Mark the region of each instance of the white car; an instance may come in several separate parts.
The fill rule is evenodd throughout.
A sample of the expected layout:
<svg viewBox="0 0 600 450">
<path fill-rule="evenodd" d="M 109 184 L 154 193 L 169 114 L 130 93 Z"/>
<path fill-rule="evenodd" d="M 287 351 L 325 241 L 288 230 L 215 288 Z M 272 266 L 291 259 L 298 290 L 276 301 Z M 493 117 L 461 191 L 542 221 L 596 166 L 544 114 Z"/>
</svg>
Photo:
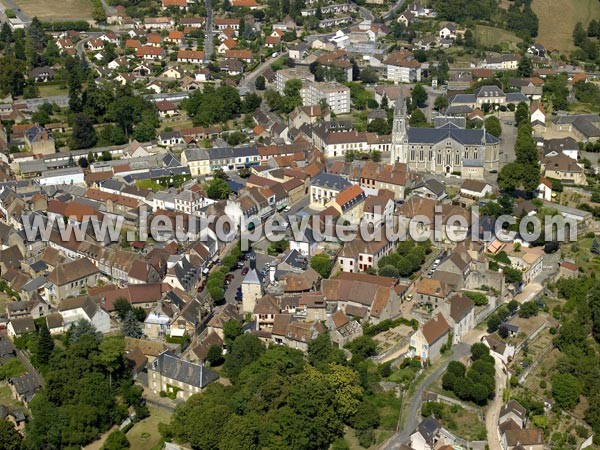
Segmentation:
<svg viewBox="0 0 600 450">
<path fill-rule="evenodd" d="M 289 212 L 291 210 L 291 206 L 286 206 L 283 211 L 285 212 Z"/>
<path fill-rule="evenodd" d="M 278 56 L 278 52 L 274 52 L 272 55 L 272 58 L 276 58 Z"/>
</svg>

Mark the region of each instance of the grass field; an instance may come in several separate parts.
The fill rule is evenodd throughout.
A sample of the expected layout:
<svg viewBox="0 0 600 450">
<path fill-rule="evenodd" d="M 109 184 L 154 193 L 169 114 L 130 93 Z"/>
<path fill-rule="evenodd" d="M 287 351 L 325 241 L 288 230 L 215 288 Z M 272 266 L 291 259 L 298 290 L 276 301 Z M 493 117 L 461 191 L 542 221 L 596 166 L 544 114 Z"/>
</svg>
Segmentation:
<svg viewBox="0 0 600 450">
<path fill-rule="evenodd" d="M 38 0 L 16 0 L 16 2 L 25 14 L 31 18 L 36 16 L 41 20 L 46 20 L 91 19 L 92 6 L 90 0 L 64 0 L 58 1 Z"/>
<path fill-rule="evenodd" d="M 501 45 L 505 51 L 516 48 L 516 43 L 523 41 L 513 33 L 499 28 L 481 25 L 477 25 L 475 33 L 476 39 L 477 42 L 485 46 Z"/>
<path fill-rule="evenodd" d="M 54 84 L 50 84 L 38 83 L 37 86 L 40 93 L 40 97 L 47 97 L 54 96 L 67 95 L 69 89 L 63 88 L 59 85 Z"/>
<path fill-rule="evenodd" d="M 539 19 L 539 37 L 536 39 L 546 47 L 558 49 L 562 53 L 571 51 L 574 49 L 572 33 L 577 22 L 582 22 L 585 28 L 590 20 L 600 18 L 600 3 L 596 0 L 565 0 L 558 2 L 555 0 L 533 0 L 532 7 Z"/>
<path fill-rule="evenodd" d="M 169 423 L 171 414 L 164 410 L 149 405 L 150 416 L 134 425 L 127 433 L 127 437 L 130 441 L 132 450 L 150 450 L 158 446 L 161 440 L 161 436 L 158 430 L 158 425 L 160 422 Z"/>
</svg>

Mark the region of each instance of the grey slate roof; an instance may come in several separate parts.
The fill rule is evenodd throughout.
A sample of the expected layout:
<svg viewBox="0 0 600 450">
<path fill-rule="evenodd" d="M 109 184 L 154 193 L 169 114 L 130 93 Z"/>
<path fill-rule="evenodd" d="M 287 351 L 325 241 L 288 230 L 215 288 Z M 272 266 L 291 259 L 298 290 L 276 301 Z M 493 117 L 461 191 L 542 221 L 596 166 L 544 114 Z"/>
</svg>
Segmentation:
<svg viewBox="0 0 600 450">
<path fill-rule="evenodd" d="M 202 365 L 196 364 L 180 359 L 168 350 L 161 353 L 152 363 L 152 370 L 160 372 L 162 376 L 181 382 L 190 386 L 198 387 L 202 389 L 212 382 L 216 381 L 220 377 L 217 373 L 207 368 Z"/>
<path fill-rule="evenodd" d="M 311 181 L 311 185 L 313 186 L 341 191 L 348 187 L 352 184 L 340 176 L 321 172 L 314 177 Z"/>
<path fill-rule="evenodd" d="M 481 145 L 484 133 L 483 129 L 460 129 L 451 125 L 447 125 L 439 128 L 409 128 L 407 134 L 409 144 L 434 144 L 442 141 L 446 139 L 452 139 L 464 145 Z M 501 141 L 489 133 L 485 133 L 486 144 L 495 144 Z"/>
<path fill-rule="evenodd" d="M 526 95 L 525 95 L 521 92 L 517 92 L 515 93 L 506 93 L 506 102 L 509 103 L 513 103 L 526 102 L 526 104 L 529 100 Z"/>
</svg>

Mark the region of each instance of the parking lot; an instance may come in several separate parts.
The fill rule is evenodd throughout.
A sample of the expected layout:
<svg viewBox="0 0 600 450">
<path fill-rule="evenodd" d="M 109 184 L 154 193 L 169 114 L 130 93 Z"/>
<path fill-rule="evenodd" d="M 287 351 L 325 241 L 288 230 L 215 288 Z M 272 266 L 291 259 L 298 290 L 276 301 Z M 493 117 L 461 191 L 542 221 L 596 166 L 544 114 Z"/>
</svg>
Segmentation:
<svg viewBox="0 0 600 450">
<path fill-rule="evenodd" d="M 225 291 L 225 299 L 227 303 L 235 304 L 239 303 L 235 299 L 236 293 L 242 282 L 244 277 L 241 273 L 244 268 L 238 268 L 231 272 L 235 276 L 232 280 Z M 275 258 L 259 251 L 255 251 L 256 259 L 256 266 L 259 273 L 263 268 L 267 262 L 272 263 L 275 259 Z M 244 267 L 249 266 L 249 261 L 244 261 Z"/>
</svg>

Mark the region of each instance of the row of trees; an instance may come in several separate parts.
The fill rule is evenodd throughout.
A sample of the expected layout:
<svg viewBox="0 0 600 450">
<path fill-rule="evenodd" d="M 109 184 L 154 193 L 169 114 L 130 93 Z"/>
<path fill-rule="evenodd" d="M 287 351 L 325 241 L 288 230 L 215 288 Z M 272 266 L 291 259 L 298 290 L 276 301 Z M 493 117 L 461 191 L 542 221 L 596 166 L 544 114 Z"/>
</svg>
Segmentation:
<svg viewBox="0 0 600 450">
<path fill-rule="evenodd" d="M 518 130 L 515 148 L 515 154 L 516 158 L 515 162 L 509 163 L 502 168 L 498 176 L 498 184 L 500 188 L 508 194 L 512 194 L 519 189 L 522 189 L 527 195 L 531 196 L 538 188 L 540 181 L 540 167 L 536 145 L 532 138 L 532 129 L 529 120 L 529 115 L 526 103 L 520 103 L 515 112 L 515 118 L 518 124 Z"/>
<path fill-rule="evenodd" d="M 460 399 L 474 402 L 481 405 L 484 405 L 495 396 L 495 369 L 494 358 L 490 355 L 490 351 L 488 347 L 481 343 L 475 343 L 471 348 L 471 364 L 468 369 L 463 363 L 456 361 L 450 362 L 446 371 L 442 379 L 442 384 L 444 388 L 456 394 Z"/>
<path fill-rule="evenodd" d="M 387 256 L 382 257 L 378 262 L 378 274 L 382 276 L 391 277 L 397 277 L 399 276 L 406 277 L 412 274 L 418 270 L 424 262 L 427 254 L 431 253 L 431 241 L 417 242 L 410 240 L 406 240 L 399 244 L 396 251 Z"/>
</svg>

